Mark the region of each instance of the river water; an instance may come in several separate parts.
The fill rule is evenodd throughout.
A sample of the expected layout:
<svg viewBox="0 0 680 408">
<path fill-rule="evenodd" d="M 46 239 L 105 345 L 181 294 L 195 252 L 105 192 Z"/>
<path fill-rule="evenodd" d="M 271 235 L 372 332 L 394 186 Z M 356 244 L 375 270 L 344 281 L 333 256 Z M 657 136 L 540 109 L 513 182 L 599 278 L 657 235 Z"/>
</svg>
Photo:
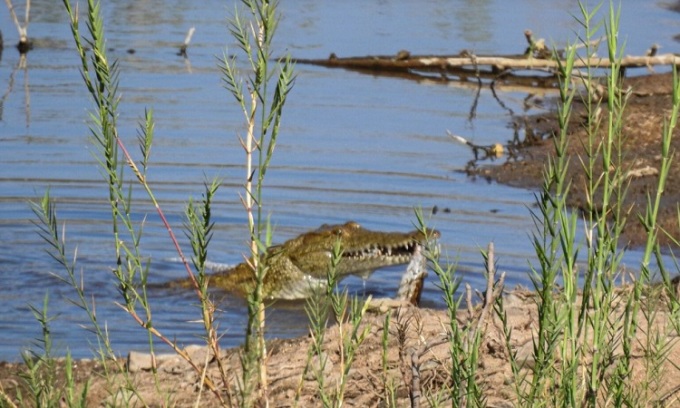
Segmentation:
<svg viewBox="0 0 680 408">
<path fill-rule="evenodd" d="M 372 230 L 412 230 L 414 207 L 441 209 L 429 222 L 442 232 L 441 245 L 466 282 L 477 288 L 483 288 L 481 250 L 493 240 L 499 269 L 508 273 L 508 285 L 527 284 L 528 265 L 533 261 L 531 246 L 533 192 L 468 178 L 462 171 L 472 157 L 470 150 L 446 137 L 447 129 L 483 145 L 512 139 L 509 113 L 486 88 L 480 94 L 475 119 L 468 119 L 476 91 L 473 87 L 390 78 L 298 65 L 296 83 L 285 108 L 280 138 L 265 185 L 264 206 L 275 228 L 275 243 L 325 224 L 356 220 Z M 121 300 L 112 279 L 113 251 L 107 193 L 88 138 L 88 112 L 93 108 L 80 78 L 77 58 L 61 1 L 33 0 L 29 33 L 37 45 L 22 61 L 13 46 L 19 40 L 6 8 L 0 8 L 0 23 L 5 45 L 0 67 L 0 360 L 13 360 L 41 334 L 28 305 L 40 307 L 47 292 L 56 352 L 63 353 L 67 347 L 77 357 L 91 357 L 95 341 L 81 325 L 89 325 L 84 313 L 69 303 L 74 291 L 51 275 L 63 273 L 45 251 L 47 247 L 37 233 L 29 203 L 50 188 L 71 254 L 77 251 L 77 269 L 117 352 L 145 348 L 147 337 L 115 303 Z M 186 252 L 190 250 L 181 231 L 183 209 L 190 197 L 200 198 L 204 179 L 223 179 L 214 207 L 215 232 L 210 255 L 212 262 L 239 263 L 246 246 L 245 214 L 239 201 L 245 171 L 238 136 L 245 133 L 241 113 L 221 82 L 216 58 L 236 47 L 225 24 L 234 7 L 233 2 L 170 0 L 127 1 L 113 0 L 102 4 L 110 58 L 118 60 L 120 71 L 120 132 L 133 153 L 138 123 L 146 108 L 154 109 L 157 131 L 149 173 L 150 182 Z M 301 0 L 284 2 L 274 49 L 297 58 L 326 58 L 332 51 L 339 56 L 391 54 L 406 48 L 414 54 L 451 54 L 467 48 L 479 53 L 511 54 L 521 52 L 525 46 L 523 31 L 528 28 L 558 45 L 576 37 L 578 8 L 572 2 L 550 1 L 455 0 L 318 2 Z M 627 40 L 627 53 L 641 55 L 652 43 L 660 43 L 663 53 L 676 51 L 680 19 L 660 2 L 625 2 L 621 19 L 621 38 Z M 184 276 L 168 237 L 143 192 L 135 190 L 135 218 L 145 222 L 142 250 L 151 260 L 151 280 L 157 283 Z M 151 294 L 155 326 L 184 344 L 200 341 L 199 314 L 192 293 L 159 291 Z M 269 337 L 295 336 L 306 332 L 303 302 L 278 302 L 269 309 Z M 218 319 L 225 347 L 241 343 L 245 318 L 243 302 L 224 295 Z M 395 293 L 402 268 L 385 268 L 365 282 L 355 277 L 345 281 L 351 291 L 385 297 Z M 524 109 L 525 93 L 501 92 L 498 98 L 515 112 L 540 113 L 540 108 Z M 427 306 L 442 307 L 434 276 L 429 276 L 423 300 Z M 175 53 L 191 26 L 197 27 L 186 60 Z M 632 250 L 625 259 L 634 267 L 640 254 Z"/>
</svg>

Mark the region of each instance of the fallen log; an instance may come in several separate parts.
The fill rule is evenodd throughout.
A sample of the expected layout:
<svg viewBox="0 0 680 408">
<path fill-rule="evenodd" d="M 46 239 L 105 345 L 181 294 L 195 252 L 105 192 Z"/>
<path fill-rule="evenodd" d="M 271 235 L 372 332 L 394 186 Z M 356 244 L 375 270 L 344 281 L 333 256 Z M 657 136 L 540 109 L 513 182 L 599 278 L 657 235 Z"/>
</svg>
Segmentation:
<svg viewBox="0 0 680 408">
<path fill-rule="evenodd" d="M 383 55 L 340 58 L 333 53 L 326 59 L 296 59 L 297 63 L 352 70 L 375 75 L 397 76 L 409 79 L 418 80 L 425 78 L 446 82 L 453 80 L 458 82 L 477 81 L 484 79 L 491 80 L 493 84 L 501 83 L 538 88 L 552 88 L 558 85 L 558 71 L 560 65 L 565 66 L 565 50 L 552 50 L 547 47 L 544 39 L 535 40 L 531 30 L 525 30 L 524 35 L 528 45 L 522 54 L 510 55 L 478 55 L 466 49 L 455 55 L 412 55 L 408 50 L 402 50 L 394 55 Z M 627 68 L 636 68 L 645 67 L 650 70 L 657 65 L 675 66 L 680 65 L 680 55 L 670 53 L 657 56 L 659 45 L 653 44 L 644 56 L 625 56 L 619 62 L 619 68 L 623 77 Z M 573 65 L 574 69 L 586 68 L 605 69 L 613 66 L 609 58 L 602 58 L 592 55 L 588 57 L 577 56 Z M 579 44 L 571 47 L 579 48 L 590 46 L 591 51 L 597 49 L 603 38 L 598 38 L 586 44 Z"/>
<path fill-rule="evenodd" d="M 454 55 L 412 55 L 408 50 L 402 50 L 394 55 L 383 55 L 339 58 L 334 52 L 326 59 L 295 59 L 295 63 L 316 65 L 331 68 L 342 68 L 376 75 L 397 76 L 413 80 L 428 79 L 446 82 L 451 80 L 448 76 L 455 76 L 455 80 L 460 82 L 475 81 L 480 85 L 482 79 L 492 80 L 492 87 L 501 83 L 542 88 L 552 88 L 557 86 L 559 67 L 567 65 L 564 59 L 565 50 L 555 50 L 548 47 L 544 39 L 535 39 L 531 30 L 527 29 L 523 33 L 528 46 L 522 54 L 510 55 L 477 55 L 469 50 L 464 50 Z M 672 54 L 657 55 L 659 45 L 653 44 L 644 56 L 625 56 L 617 63 L 623 77 L 627 68 L 647 67 L 650 71 L 656 65 L 680 65 L 680 55 Z M 587 47 L 591 54 L 585 57 L 577 56 L 573 64 L 573 69 L 587 68 L 602 69 L 611 68 L 612 62 L 607 58 L 596 57 L 594 52 L 605 38 L 598 38 L 588 42 L 570 46 L 571 50 Z M 533 72 L 540 71 L 540 74 L 528 74 L 524 71 Z"/>
<path fill-rule="evenodd" d="M 498 74 L 508 70 L 521 70 L 534 71 L 538 70 L 552 74 L 558 70 L 560 64 L 564 65 L 566 61 L 549 58 L 536 58 L 523 55 L 494 56 L 490 55 L 479 56 L 465 52 L 454 55 L 429 55 L 411 56 L 407 51 L 402 51 L 396 55 L 388 56 L 371 56 L 340 58 L 332 54 L 328 59 L 298 59 L 294 61 L 301 64 L 309 64 L 333 68 L 342 68 L 355 70 L 397 72 L 410 72 L 414 71 L 458 74 L 461 70 L 465 70 L 468 75 L 477 73 L 484 74 Z M 660 65 L 680 65 L 680 55 L 670 53 L 661 55 L 649 56 L 627 56 L 621 59 L 620 67 L 625 68 L 649 67 Z M 611 61 L 607 58 L 591 57 L 576 59 L 573 64 L 574 68 L 608 68 L 612 66 Z"/>
</svg>

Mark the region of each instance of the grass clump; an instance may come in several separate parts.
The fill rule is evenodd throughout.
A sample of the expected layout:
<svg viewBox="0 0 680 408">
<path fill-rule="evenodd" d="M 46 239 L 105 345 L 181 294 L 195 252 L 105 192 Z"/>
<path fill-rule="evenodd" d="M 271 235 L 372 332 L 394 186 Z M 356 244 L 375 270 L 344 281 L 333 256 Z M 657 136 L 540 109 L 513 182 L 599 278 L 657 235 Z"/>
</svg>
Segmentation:
<svg viewBox="0 0 680 408">
<path fill-rule="evenodd" d="M 122 301 L 119 305 L 148 335 L 148 345 L 155 371 L 154 339 L 158 339 L 169 346 L 199 373 L 201 369 L 182 348 L 156 328 L 146 289 L 151 263 L 140 253 L 144 225 L 133 220 L 133 184 L 126 179 L 126 170 L 130 171 L 155 208 L 195 287 L 206 324 L 206 340 L 215 353 L 219 353 L 218 338 L 212 318 L 215 309 L 212 301 L 200 287 L 173 231 L 147 179 L 154 133 L 153 111 L 145 111 L 144 122 L 140 124 L 138 138 L 141 160 L 135 161 L 118 132 L 117 121 L 120 98 L 118 91 L 118 65 L 114 62 L 110 62 L 106 54 L 105 37 L 100 3 L 89 0 L 86 15 L 86 34 L 82 33 L 78 14 L 67 0 L 63 2 L 69 17 L 71 30 L 81 65 L 81 75 L 94 105 L 94 110 L 91 114 L 91 140 L 96 149 L 96 157 L 108 188 L 108 201 L 110 205 L 114 266 L 112 270 Z M 113 385 L 113 372 L 127 372 L 114 352 L 106 331 L 97 319 L 95 304 L 89 300 L 90 296 L 75 271 L 76 257 L 71 261 L 66 256 L 66 238 L 59 235 L 56 210 L 47 191 L 40 204 L 33 205 L 38 218 L 42 236 L 51 247 L 51 255 L 64 268 L 65 274 L 57 276 L 71 286 L 77 295 L 73 303 L 85 311 L 91 323 L 90 330 L 96 335 L 98 347 L 95 351 L 104 368 L 104 375 L 110 384 L 111 399 L 119 402 L 131 403 L 131 398 L 142 399 L 135 392 L 136 388 L 126 374 L 124 390 Z M 191 241 L 198 245 L 207 245 L 209 220 L 209 210 L 202 213 L 203 217 L 196 217 L 190 206 L 188 220 L 196 225 L 192 231 L 203 231 L 206 235 Z M 219 400 L 223 401 L 222 395 L 212 381 L 206 379 L 205 384 Z M 219 184 L 214 181 L 205 194 L 210 198 Z M 194 248 L 194 254 L 204 254 L 208 247 Z M 194 261 L 200 266 L 200 255 Z M 156 383 L 160 393 L 161 385 Z"/>
<path fill-rule="evenodd" d="M 25 351 L 21 356 L 26 368 L 20 376 L 25 382 L 27 394 L 23 396 L 19 388 L 16 398 L 20 406 L 52 407 L 64 404 L 69 407 L 85 407 L 88 395 L 90 380 L 86 380 L 84 384 L 76 384 L 72 369 L 73 362 L 69 351 L 61 361 L 53 355 L 53 347 L 50 324 L 54 317 L 48 316 L 49 295 L 45 294 L 42 310 L 30 305 L 32 312 L 41 329 L 41 337 L 35 340 L 33 348 Z M 9 399 L 3 400 L 4 395 L 0 395 L 0 406 L 14 406 Z M 76 391 L 80 386 L 80 392 Z"/>
<path fill-rule="evenodd" d="M 370 303 L 370 297 L 362 301 L 356 296 L 350 296 L 346 288 L 338 291 L 337 286 L 339 279 L 337 272 L 338 265 L 341 261 L 343 251 L 340 240 L 334 246 L 331 256 L 325 292 L 317 290 L 308 301 L 306 307 L 307 314 L 310 320 L 310 327 L 311 345 L 307 357 L 307 361 L 301 378 L 301 382 L 310 371 L 317 383 L 318 398 L 323 407 L 339 407 L 343 406 L 350 369 L 357 355 L 357 351 L 364 341 L 369 331 L 369 327 L 362 324 Z M 326 329 L 330 318 L 337 323 L 338 335 L 338 341 L 336 345 L 328 345 L 326 339 Z M 338 367 L 329 367 L 329 349 L 336 349 L 339 357 Z M 298 404 L 301 390 L 301 383 L 296 393 L 296 404 Z"/>
</svg>

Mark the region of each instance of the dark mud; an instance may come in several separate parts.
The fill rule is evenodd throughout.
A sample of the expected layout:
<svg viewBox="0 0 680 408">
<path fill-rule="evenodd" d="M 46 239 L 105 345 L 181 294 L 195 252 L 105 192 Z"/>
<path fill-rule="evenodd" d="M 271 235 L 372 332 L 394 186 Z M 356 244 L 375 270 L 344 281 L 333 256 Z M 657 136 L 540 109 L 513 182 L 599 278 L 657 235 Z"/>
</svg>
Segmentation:
<svg viewBox="0 0 680 408">
<path fill-rule="evenodd" d="M 673 78 L 671 73 L 625 78 L 624 88 L 631 92 L 623 116 L 621 168 L 629 185 L 623 203 L 627 213 L 627 221 L 620 246 L 640 246 L 646 241 L 646 234 L 637 216 L 645 212 L 648 195 L 655 196 L 658 184 L 658 171 L 661 161 L 661 144 L 663 129 L 671 111 Z M 516 119 L 530 136 L 524 145 L 511 147 L 516 155 L 500 165 L 485 165 L 469 171 L 474 175 L 486 177 L 499 183 L 525 188 L 539 189 L 543 181 L 543 169 L 549 158 L 555 155 L 552 136 L 559 133 L 558 123 L 554 113 L 542 115 Z M 568 180 L 572 183 L 567 205 L 580 211 L 599 211 L 598 205 L 588 205 L 585 189 L 587 182 L 581 163 L 586 158 L 587 134 L 585 130 L 586 110 L 582 103 L 575 101 L 568 131 L 569 143 L 568 153 L 569 161 Z M 669 236 L 680 237 L 678 218 L 678 204 L 680 200 L 680 160 L 675 159 L 672 164 L 659 211 L 659 225 L 665 232 L 659 234 L 660 242 L 665 246 L 673 242 Z M 601 141 L 607 127 L 608 112 L 605 99 L 601 104 L 603 121 L 596 142 Z M 676 129 L 671 144 L 671 152 L 680 150 L 680 130 Z M 598 156 L 597 176 L 602 174 L 601 161 Z M 597 195 L 592 202 L 597 203 Z"/>
</svg>

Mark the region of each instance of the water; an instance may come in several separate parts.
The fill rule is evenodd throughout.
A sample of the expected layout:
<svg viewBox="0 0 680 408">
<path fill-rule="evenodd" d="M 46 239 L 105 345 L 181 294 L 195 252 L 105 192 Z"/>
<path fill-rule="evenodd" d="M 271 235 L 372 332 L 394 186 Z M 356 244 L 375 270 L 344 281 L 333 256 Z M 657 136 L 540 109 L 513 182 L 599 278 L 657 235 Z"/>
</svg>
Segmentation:
<svg viewBox="0 0 680 408">
<path fill-rule="evenodd" d="M 483 89 L 475 120 L 467 120 L 476 90 L 465 86 L 418 82 L 298 65 L 296 82 L 285 109 L 280 139 L 265 186 L 265 205 L 274 225 L 277 243 L 324 224 L 355 220 L 374 230 L 411 230 L 414 207 L 449 209 L 433 216 L 430 223 L 441 231 L 443 248 L 472 287 L 483 288 L 480 250 L 493 240 L 500 269 L 507 272 L 509 285 L 526 283 L 527 264 L 533 259 L 530 245 L 532 192 L 473 180 L 461 173 L 472 153 L 446 136 L 447 129 L 485 145 L 512 139 L 508 113 Z M 29 201 L 38 199 L 47 188 L 56 199 L 59 219 L 64 222 L 69 251 L 77 251 L 77 268 L 89 294 L 95 296 L 98 320 L 107 324 L 116 350 L 144 349 L 146 336 L 115 303 L 120 300 L 110 273 L 113 253 L 105 188 L 94 158 L 97 149 L 88 142 L 87 113 L 92 107 L 81 80 L 65 13 L 59 2 L 33 1 L 29 34 L 38 45 L 22 62 L 14 48 L 16 33 L 6 8 L 0 8 L 0 25 L 6 42 L 0 65 L 0 269 L 0 360 L 13 360 L 41 333 L 28 305 L 40 306 L 48 291 L 53 334 L 58 351 L 68 347 L 76 357 L 89 357 L 94 340 L 80 325 L 89 323 L 83 313 L 67 301 L 75 293 L 51 275 L 62 272 L 51 259 L 34 225 Z M 237 263 L 246 247 L 245 215 L 239 201 L 245 169 L 237 135 L 245 134 L 241 114 L 220 81 L 216 56 L 236 47 L 227 34 L 226 19 L 233 8 L 232 2 L 195 2 L 179 0 L 134 2 L 118 0 L 103 4 L 110 57 L 120 62 L 120 131 L 134 155 L 137 124 L 147 107 L 153 109 L 157 127 L 149 179 L 186 252 L 189 248 L 181 232 L 182 210 L 190 196 L 200 197 L 204 180 L 219 177 L 225 180 L 215 203 L 215 236 L 210 257 L 214 262 Z M 562 44 L 579 28 L 569 13 L 579 12 L 570 2 L 550 1 L 439 1 L 284 2 L 275 48 L 299 58 L 323 58 L 334 52 L 339 56 L 395 53 L 402 48 L 417 54 L 453 53 L 468 48 L 480 53 L 517 53 L 525 47 L 522 31 L 529 27 L 538 35 Z M 625 2 L 621 24 L 628 54 L 640 54 L 654 42 L 663 45 L 662 52 L 673 52 L 677 46 L 671 38 L 680 31 L 680 19 L 655 2 Z M 152 281 L 159 282 L 185 276 L 166 234 L 143 192 L 136 190 L 135 218 L 146 219 L 142 250 L 152 261 Z M 197 308 L 192 293 L 159 291 L 152 293 L 155 325 L 182 343 L 198 342 Z M 278 302 L 269 313 L 269 337 L 296 336 L 306 332 L 301 302 Z M 219 321 L 226 346 L 240 344 L 245 317 L 242 301 L 225 296 Z M 366 282 L 353 278 L 346 281 L 352 291 L 387 297 L 395 292 L 402 267 L 380 270 Z M 186 61 L 174 54 L 190 26 L 197 27 Z M 425 288 L 424 304 L 436 307 L 442 306 L 431 275 Z M 525 93 L 505 92 L 499 97 L 517 113 Z M 635 265 L 637 253 L 630 252 L 628 262 Z"/>
</svg>

